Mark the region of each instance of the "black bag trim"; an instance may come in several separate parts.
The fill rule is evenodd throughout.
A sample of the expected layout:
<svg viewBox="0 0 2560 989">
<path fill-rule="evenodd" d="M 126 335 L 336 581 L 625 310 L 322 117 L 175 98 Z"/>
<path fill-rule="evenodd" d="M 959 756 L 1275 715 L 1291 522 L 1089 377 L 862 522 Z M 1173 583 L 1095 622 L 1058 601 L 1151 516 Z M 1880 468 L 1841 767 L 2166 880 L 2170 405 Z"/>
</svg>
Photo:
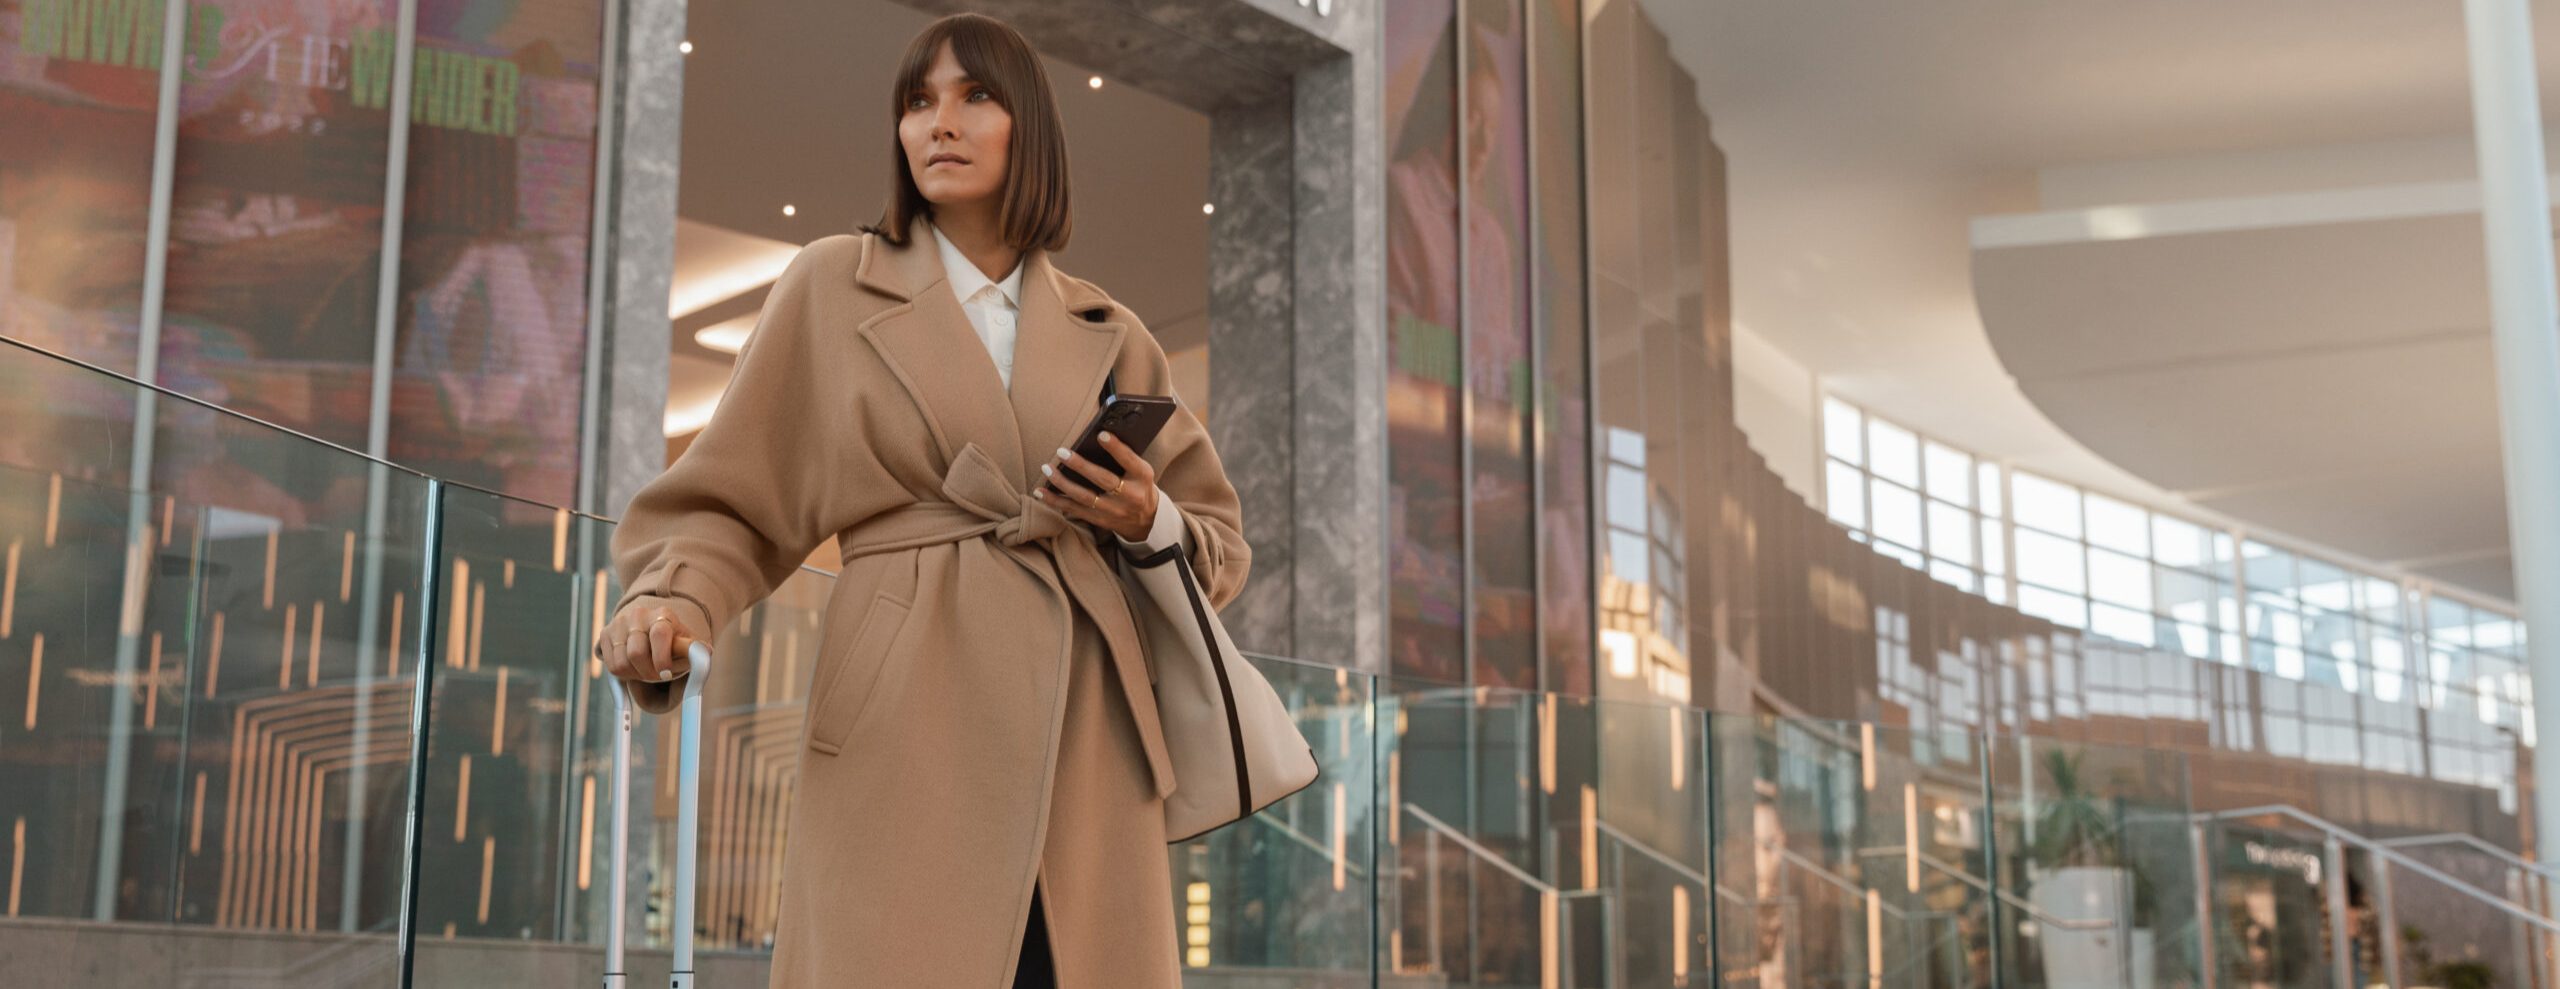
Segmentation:
<svg viewBox="0 0 2560 989">
<path fill-rule="evenodd" d="M 1230 733 L 1231 746 L 1239 790 L 1239 821 L 1254 814 L 1253 795 L 1247 753 L 1242 737 L 1240 719 L 1227 666 L 1228 658 L 1221 652 L 1192 570 L 1178 543 L 1133 560 L 1133 566 L 1151 569 L 1172 561 L 1180 574 L 1195 619 L 1211 657 Z"/>
</svg>

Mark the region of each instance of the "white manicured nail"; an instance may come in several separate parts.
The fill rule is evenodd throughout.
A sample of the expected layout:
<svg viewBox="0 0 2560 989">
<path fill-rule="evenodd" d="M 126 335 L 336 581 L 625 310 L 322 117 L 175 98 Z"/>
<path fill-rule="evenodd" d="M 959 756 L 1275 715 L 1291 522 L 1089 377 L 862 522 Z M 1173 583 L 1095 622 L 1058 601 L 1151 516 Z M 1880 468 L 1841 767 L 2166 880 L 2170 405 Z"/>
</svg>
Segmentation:
<svg viewBox="0 0 2560 989">
<path fill-rule="evenodd" d="M 1034 497 L 1045 501 L 1048 496 L 1046 488 L 1042 489 L 1036 489 L 1034 493 Z"/>
<path fill-rule="evenodd" d="M 1062 447 L 1056 450 L 1059 460 L 1063 462 L 1071 459 L 1075 456 L 1072 451 Z"/>
<path fill-rule="evenodd" d="M 1098 433 L 1098 438 L 1105 442 L 1111 442 L 1115 441 L 1115 437 L 1109 431 L 1102 431 Z"/>
<path fill-rule="evenodd" d="M 1048 465 L 1044 464 L 1039 467 L 1045 476 L 1050 476 L 1054 475 L 1054 470 Z"/>
<path fill-rule="evenodd" d="M 671 679 L 674 675 L 672 670 L 660 670 L 658 674 L 658 679 L 662 681 Z"/>
</svg>

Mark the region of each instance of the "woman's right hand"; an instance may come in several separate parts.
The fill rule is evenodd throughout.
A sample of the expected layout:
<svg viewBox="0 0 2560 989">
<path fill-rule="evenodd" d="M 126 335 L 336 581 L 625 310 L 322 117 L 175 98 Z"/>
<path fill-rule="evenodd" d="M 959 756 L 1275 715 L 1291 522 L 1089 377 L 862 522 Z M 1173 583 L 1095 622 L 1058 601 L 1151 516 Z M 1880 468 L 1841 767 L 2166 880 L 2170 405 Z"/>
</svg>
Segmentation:
<svg viewBox="0 0 2560 989">
<path fill-rule="evenodd" d="M 688 654 L 694 636 L 670 607 L 649 607 L 635 603 L 624 608 L 609 621 L 595 642 L 596 655 L 611 674 L 627 681 L 664 682 L 685 674 L 689 669 Z"/>
</svg>

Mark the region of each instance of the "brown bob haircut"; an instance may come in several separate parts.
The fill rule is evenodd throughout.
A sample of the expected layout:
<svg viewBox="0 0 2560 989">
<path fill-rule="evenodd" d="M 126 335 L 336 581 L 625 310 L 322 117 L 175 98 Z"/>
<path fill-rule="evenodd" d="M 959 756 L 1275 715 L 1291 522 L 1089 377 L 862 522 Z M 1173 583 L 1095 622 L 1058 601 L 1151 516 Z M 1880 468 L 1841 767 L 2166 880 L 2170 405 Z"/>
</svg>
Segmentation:
<svg viewBox="0 0 2560 989">
<path fill-rule="evenodd" d="M 902 247 L 910 243 L 911 223 L 919 217 L 930 218 L 934 208 L 915 184 L 896 125 L 904 117 L 907 98 L 924 90 L 926 77 L 941 47 L 948 42 L 958 64 L 968 77 L 985 87 L 1012 118 L 1007 172 L 1002 190 L 999 221 L 1006 245 L 1017 250 L 1063 250 L 1072 229 L 1069 158 L 1055 99 L 1040 59 L 1025 38 L 1003 22 L 980 14 L 960 13 L 937 19 L 910 41 L 903 54 L 890 100 L 892 174 L 890 199 L 879 223 L 861 228 Z"/>
</svg>

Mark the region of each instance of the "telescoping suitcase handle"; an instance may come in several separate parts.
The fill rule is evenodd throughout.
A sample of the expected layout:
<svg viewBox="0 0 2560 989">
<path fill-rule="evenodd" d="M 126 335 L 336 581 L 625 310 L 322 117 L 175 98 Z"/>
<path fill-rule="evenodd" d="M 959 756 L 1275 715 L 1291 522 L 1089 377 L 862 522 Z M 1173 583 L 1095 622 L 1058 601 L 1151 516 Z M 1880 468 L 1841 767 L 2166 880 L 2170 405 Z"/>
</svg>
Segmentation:
<svg viewBox="0 0 2560 989">
<path fill-rule="evenodd" d="M 673 882 L 671 989 L 696 989 L 694 929 L 703 690 L 713 659 L 709 644 L 696 640 L 689 649 L 690 673 L 684 686 L 680 708 L 677 803 L 676 867 Z M 608 877 L 608 925 L 603 989 L 629 989 L 625 962 L 626 884 L 628 854 L 629 774 L 631 743 L 638 712 L 629 695 L 628 684 L 617 679 L 614 692 L 618 710 L 613 750 L 611 794 L 611 842 L 613 866 Z"/>
</svg>

